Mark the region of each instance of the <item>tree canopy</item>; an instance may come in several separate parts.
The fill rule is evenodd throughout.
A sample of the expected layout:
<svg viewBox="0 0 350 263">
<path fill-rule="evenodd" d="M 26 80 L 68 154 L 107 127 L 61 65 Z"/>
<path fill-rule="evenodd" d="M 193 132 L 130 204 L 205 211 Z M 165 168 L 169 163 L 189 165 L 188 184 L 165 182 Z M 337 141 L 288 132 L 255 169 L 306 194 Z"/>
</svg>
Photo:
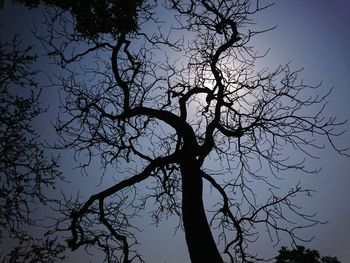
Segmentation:
<svg viewBox="0 0 350 263">
<path fill-rule="evenodd" d="M 289 250 L 285 247 L 283 247 L 279 250 L 279 254 L 276 258 L 276 259 L 275 263 L 340 263 L 336 257 L 334 257 L 326 256 L 321 258 L 319 252 L 315 250 L 308 249 L 304 249 L 306 248 L 302 246 L 297 246 L 297 248 L 295 249 Z"/>
<path fill-rule="evenodd" d="M 76 21 L 75 29 L 85 37 L 90 38 L 95 38 L 102 34 L 109 34 L 114 37 L 119 34 L 131 32 L 137 30 L 137 17 L 138 9 L 142 3 L 142 0 L 130 0 L 126 1 L 122 0 L 113 1 L 107 0 L 81 0 L 77 1 L 65 0 L 12 0 L 15 2 L 21 3 L 31 8 L 37 7 L 40 4 L 44 4 L 53 7 L 57 7 L 64 11 L 69 11 Z"/>
<path fill-rule="evenodd" d="M 54 188 L 56 182 L 62 178 L 58 165 L 58 157 L 48 157 L 45 153 L 45 146 L 37 132 L 33 127 L 33 121 L 46 110 L 39 102 L 41 91 L 40 85 L 35 78 L 38 72 L 32 69 L 31 65 L 36 61 L 37 56 L 32 54 L 32 47 L 23 47 L 23 43 L 17 34 L 10 43 L 0 43 L 0 168 L 0 244 L 9 238 L 14 238 L 19 245 L 14 247 L 7 255 L 0 254 L 2 262 L 23 262 L 30 259 L 36 262 L 54 262 L 58 259 L 63 258 L 63 246 L 48 238 L 38 239 L 27 233 L 27 229 L 39 225 L 33 216 L 33 212 L 39 204 L 46 205 L 50 202 L 50 197 L 47 193 L 48 189 Z"/>
<path fill-rule="evenodd" d="M 64 150 L 73 150 L 81 168 L 86 171 L 97 159 L 103 170 L 99 176 L 112 175 L 115 179 L 111 185 L 98 190 L 87 199 L 65 198 L 59 202 L 59 209 L 63 218 L 59 218 L 54 230 L 69 232 L 68 247 L 73 250 L 95 247 L 105 252 L 105 262 L 144 262 L 136 248 L 138 227 L 133 218 L 144 214 L 144 210 L 152 203 L 151 216 L 155 223 L 170 216 L 178 216 L 180 228 L 184 231 L 191 262 L 255 262 L 262 259 L 249 247 L 265 235 L 275 244 L 280 242 L 280 234 L 285 234 L 293 245 L 305 240 L 299 230 L 320 223 L 317 219 L 305 213 L 292 200 L 299 195 L 311 196 L 312 190 L 304 188 L 299 184 L 282 192 L 275 184 L 279 173 L 286 170 L 313 173 L 318 171 L 308 169 L 305 160 L 314 157 L 314 151 L 325 147 L 317 140 L 322 136 L 337 154 L 346 154 L 346 150 L 336 145 L 333 139 L 343 133 L 342 122 L 333 117 L 325 117 L 324 111 L 329 91 L 322 92 L 319 85 L 307 85 L 299 77 L 301 70 L 294 70 L 289 63 L 272 70 L 255 66 L 261 55 L 255 52 L 251 44 L 252 38 L 271 29 L 257 29 L 252 22 L 254 15 L 270 7 L 257 1 L 242 0 L 232 1 L 217 0 L 113 1 L 19 1 L 31 7 L 43 3 L 49 6 L 46 15 L 47 29 L 44 34 L 36 33 L 47 53 L 60 69 L 60 73 L 50 79 L 53 86 L 60 88 L 62 101 L 60 117 L 55 125 L 59 140 L 54 148 Z M 207 195 L 206 183 L 215 193 L 213 206 L 206 203 L 203 197 Z M 286 151 L 288 147 L 298 152 L 298 158 L 292 160 Z M 256 190 L 255 182 L 261 184 L 260 192 Z M 295 226 L 289 216 L 301 223 Z"/>
</svg>

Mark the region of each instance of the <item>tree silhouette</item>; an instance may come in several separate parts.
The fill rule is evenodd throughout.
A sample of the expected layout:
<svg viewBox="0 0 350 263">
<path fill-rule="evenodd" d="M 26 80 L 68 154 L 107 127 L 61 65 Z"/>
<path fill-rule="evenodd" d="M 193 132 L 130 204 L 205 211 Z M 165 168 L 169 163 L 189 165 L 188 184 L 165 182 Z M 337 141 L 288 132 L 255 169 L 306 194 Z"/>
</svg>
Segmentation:
<svg viewBox="0 0 350 263">
<path fill-rule="evenodd" d="M 68 8 L 69 14 L 59 9 L 50 9 L 46 17 L 48 26 L 46 34 L 39 37 L 50 55 L 63 70 L 52 83 L 64 89 L 62 100 L 62 114 L 56 128 L 60 138 L 59 148 L 75 150 L 80 157 L 81 167 L 86 169 L 97 157 L 107 174 L 114 168 L 117 175 L 115 184 L 94 194 L 86 201 L 75 200 L 62 203 L 61 211 L 68 217 L 59 223 L 57 229 L 65 228 L 72 232 L 67 244 L 73 250 L 83 247 L 96 246 L 105 251 L 107 262 L 144 262 L 133 246 L 137 243 L 133 218 L 141 213 L 151 200 L 155 201 L 152 217 L 156 222 L 169 215 L 177 215 L 184 230 L 191 262 L 223 262 L 223 254 L 231 261 L 254 262 L 260 258 L 248 250 L 250 243 L 254 243 L 265 230 L 273 241 L 278 242 L 280 232 L 288 234 L 294 244 L 303 238 L 297 234 L 299 229 L 318 223 L 316 219 L 302 212 L 291 200 L 298 194 L 308 195 L 312 192 L 297 185 L 282 196 L 273 184 L 277 173 L 284 170 L 315 172 L 307 169 L 303 159 L 292 161 L 284 149 L 292 148 L 301 155 L 312 158 L 314 149 L 323 148 L 315 140 L 318 136 L 326 138 L 337 153 L 345 154 L 345 150 L 339 148 L 333 143 L 334 137 L 340 135 L 342 123 L 333 118 L 324 118 L 323 113 L 328 93 L 318 94 L 318 86 L 307 85 L 298 79 L 299 71 L 293 71 L 288 63 L 271 72 L 254 66 L 260 55 L 254 52 L 250 42 L 255 36 L 268 30 L 253 30 L 251 18 L 258 12 L 267 8 L 254 1 L 225 1 L 221 0 L 195 1 L 168 0 L 163 3 L 144 1 L 137 7 L 137 26 L 122 31 L 102 26 L 115 15 L 103 11 L 107 16 L 92 22 L 90 31 L 83 30 L 78 11 Z M 217 203 L 206 212 L 203 196 L 203 182 L 211 186 L 218 195 Z M 268 199 L 263 203 L 254 187 L 254 182 L 265 183 Z M 287 215 L 305 220 L 302 226 L 290 224 Z M 261 167 L 268 167 L 270 174 L 260 174 Z M 161 18 L 165 12 L 169 23 L 162 23 Z"/>
<path fill-rule="evenodd" d="M 58 167 L 58 158 L 47 158 L 44 151 L 44 145 L 39 140 L 39 136 L 32 126 L 33 120 L 45 111 L 39 101 L 41 89 L 34 77 L 39 73 L 30 67 L 36 60 L 38 56 L 31 54 L 31 47 L 23 47 L 18 35 L 16 35 L 11 43 L 0 43 L 0 151 L 0 241 L 14 239 L 21 245 L 15 246 L 11 252 L 7 254 L 1 251 L 3 257 L 2 262 L 27 262 L 30 257 L 36 262 L 53 262 L 57 259 L 63 258 L 63 247 L 48 237 L 44 240 L 38 240 L 26 233 L 28 228 L 38 225 L 32 214 L 38 204 L 46 204 L 50 202 L 46 190 L 54 187 L 56 181 L 62 177 Z M 51 260 L 45 260 L 47 256 Z"/>
<path fill-rule="evenodd" d="M 288 250 L 286 247 L 282 247 L 279 251 L 279 255 L 276 258 L 276 259 L 275 263 L 339 263 L 341 262 L 335 257 L 326 256 L 321 258 L 319 252 L 315 250 L 305 249 L 305 247 L 301 246 L 297 246 L 297 248 L 292 250 Z"/>
</svg>

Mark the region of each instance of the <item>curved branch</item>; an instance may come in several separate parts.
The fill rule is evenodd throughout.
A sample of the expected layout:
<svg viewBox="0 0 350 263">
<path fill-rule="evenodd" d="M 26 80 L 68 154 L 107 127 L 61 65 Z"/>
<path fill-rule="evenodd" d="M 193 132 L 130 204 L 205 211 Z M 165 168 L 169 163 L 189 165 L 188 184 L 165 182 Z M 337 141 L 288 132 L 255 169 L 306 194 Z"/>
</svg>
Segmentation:
<svg viewBox="0 0 350 263">
<path fill-rule="evenodd" d="M 129 108 L 130 95 L 129 88 L 127 82 L 123 80 L 119 73 L 118 64 L 118 54 L 123 44 L 127 44 L 130 43 L 126 41 L 125 34 L 121 34 L 121 35 L 118 39 L 118 41 L 114 48 L 113 48 L 111 60 L 112 68 L 113 73 L 118 85 L 120 86 L 124 94 L 124 109 L 126 112 Z"/>
<path fill-rule="evenodd" d="M 98 200 L 101 203 L 106 198 L 124 189 L 134 185 L 148 178 L 156 168 L 161 167 L 176 161 L 178 157 L 177 153 L 171 155 L 154 159 L 142 172 L 129 178 L 124 180 L 117 184 L 99 193 L 92 195 L 84 205 L 77 211 L 72 211 L 70 216 L 72 220 L 71 224 L 70 229 L 72 233 L 72 238 L 69 242 L 69 247 L 73 250 L 75 250 L 85 243 L 84 241 L 78 243 L 78 230 L 80 229 L 78 221 L 81 217 L 89 212 L 89 209 L 94 202 Z M 103 213 L 99 215 L 102 219 L 103 224 L 104 222 L 104 218 Z"/>
<path fill-rule="evenodd" d="M 228 243 L 225 248 L 225 253 L 228 253 L 230 256 L 229 250 L 230 246 L 231 246 L 237 242 L 239 243 L 235 246 L 238 246 L 243 261 L 244 262 L 246 256 L 244 251 L 243 244 L 243 229 L 241 228 L 240 221 L 242 220 L 237 220 L 232 213 L 230 209 L 229 200 L 229 198 L 226 193 L 224 189 L 216 182 L 214 178 L 213 178 L 203 171 L 201 171 L 201 176 L 209 182 L 210 182 L 213 187 L 220 193 L 223 199 L 223 205 L 222 207 L 219 211 L 229 218 L 232 222 L 237 232 L 236 235 L 235 239 Z"/>
</svg>

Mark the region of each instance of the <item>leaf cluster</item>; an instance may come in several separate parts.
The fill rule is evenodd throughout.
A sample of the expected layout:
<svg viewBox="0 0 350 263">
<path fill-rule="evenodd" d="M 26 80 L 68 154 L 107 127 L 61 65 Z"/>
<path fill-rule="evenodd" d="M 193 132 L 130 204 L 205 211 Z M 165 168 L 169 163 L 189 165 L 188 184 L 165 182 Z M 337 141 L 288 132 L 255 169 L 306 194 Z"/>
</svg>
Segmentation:
<svg viewBox="0 0 350 263">
<path fill-rule="evenodd" d="M 137 19 L 137 9 L 142 4 L 142 0 L 130 0 L 126 1 L 120 0 L 119 1 L 103 0 L 96 1 L 94 0 L 81 0 L 77 1 L 63 0 L 14 0 L 14 1 L 25 5 L 30 8 L 36 8 L 40 3 L 51 7 L 57 7 L 65 11 L 69 11 L 76 21 L 76 30 L 87 38 L 95 38 L 102 34 L 110 34 L 114 36 L 125 33 L 136 31 L 138 26 Z"/>
<path fill-rule="evenodd" d="M 292 250 L 288 250 L 286 247 L 282 247 L 279 251 L 279 255 L 276 258 L 276 259 L 275 263 L 340 263 L 340 261 L 335 257 L 326 256 L 324 257 L 320 257 L 320 253 L 316 250 L 308 249 L 302 246 L 297 246 L 297 248 Z"/>
<path fill-rule="evenodd" d="M 58 157 L 47 158 L 44 150 L 45 146 L 39 140 L 39 135 L 33 127 L 33 121 L 46 110 L 39 103 L 41 89 L 36 81 L 36 76 L 38 72 L 32 69 L 32 64 L 36 62 L 37 56 L 32 54 L 31 47 L 24 48 L 16 35 L 11 43 L 0 43 L 0 168 L 0 242 L 5 238 L 16 240 L 17 245 L 13 247 L 9 253 L 1 252 L 0 262 L 54 262 L 56 258 L 62 258 L 64 247 L 48 237 L 44 240 L 37 239 L 27 233 L 27 227 L 34 227 L 38 225 L 33 215 L 39 203 L 45 205 L 51 201 L 46 190 L 55 187 L 56 180 L 62 177 L 58 167 Z"/>
</svg>

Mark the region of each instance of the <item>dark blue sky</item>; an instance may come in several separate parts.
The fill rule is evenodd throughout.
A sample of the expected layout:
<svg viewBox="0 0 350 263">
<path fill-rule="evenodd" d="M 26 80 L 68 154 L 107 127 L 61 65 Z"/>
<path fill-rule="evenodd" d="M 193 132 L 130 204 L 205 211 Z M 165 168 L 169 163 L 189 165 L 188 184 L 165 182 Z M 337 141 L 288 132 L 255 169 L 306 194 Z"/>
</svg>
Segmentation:
<svg viewBox="0 0 350 263">
<path fill-rule="evenodd" d="M 335 87 L 329 99 L 327 114 L 337 116 L 341 119 L 350 119 L 350 0 L 281 0 L 268 10 L 258 16 L 255 21 L 263 28 L 277 25 L 277 29 L 260 36 L 255 41 L 256 49 L 261 50 L 271 49 L 269 55 L 259 63 L 264 66 L 268 65 L 272 69 L 280 64 L 291 61 L 291 67 L 296 68 L 305 67 L 301 77 L 307 82 L 316 84 L 322 79 L 324 88 Z M 322 171 L 317 175 L 295 174 L 285 174 L 284 187 L 289 188 L 299 180 L 305 185 L 317 191 L 312 199 L 300 200 L 306 211 L 318 213 L 318 218 L 329 223 L 306 230 L 306 235 L 315 235 L 315 239 L 306 246 L 320 251 L 321 255 L 331 255 L 336 256 L 344 263 L 350 263 L 350 229 L 348 225 L 350 218 L 350 159 L 338 155 L 326 143 L 326 148 L 319 152 L 320 159 L 311 161 L 310 166 L 322 167 Z M 140 250 L 149 262 L 158 263 L 168 263 L 189 262 L 183 234 L 179 233 L 173 237 L 173 227 L 176 223 L 169 224 L 165 221 L 157 228 L 147 225 L 148 219 L 141 219 L 140 223 L 144 229 L 140 239 L 142 243 Z M 36 10 L 30 12 L 22 8 L 11 8 L 6 1 L 4 10 L 0 10 L 0 23 L 3 24 L 1 37 L 6 39 L 19 31 L 29 42 L 30 36 L 31 23 L 38 20 L 40 12 Z M 51 104 L 50 115 L 55 113 L 57 102 L 57 91 L 50 90 L 45 93 L 45 104 Z M 335 142 L 341 145 L 350 145 L 350 126 L 348 122 L 345 127 L 348 132 Z M 261 246 L 257 249 L 269 256 L 275 255 L 279 246 L 275 248 Z M 66 155 L 63 159 L 71 168 L 71 156 Z M 72 181 L 81 184 L 81 178 L 77 174 Z M 69 176 L 74 173 L 66 167 L 63 171 Z M 43 131 L 50 132 L 49 126 L 43 125 Z M 73 259 L 81 255 L 77 253 L 68 262 L 77 262 Z M 74 191 L 76 185 L 69 186 Z M 44 117 L 48 120 L 53 115 Z"/>
</svg>

